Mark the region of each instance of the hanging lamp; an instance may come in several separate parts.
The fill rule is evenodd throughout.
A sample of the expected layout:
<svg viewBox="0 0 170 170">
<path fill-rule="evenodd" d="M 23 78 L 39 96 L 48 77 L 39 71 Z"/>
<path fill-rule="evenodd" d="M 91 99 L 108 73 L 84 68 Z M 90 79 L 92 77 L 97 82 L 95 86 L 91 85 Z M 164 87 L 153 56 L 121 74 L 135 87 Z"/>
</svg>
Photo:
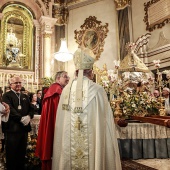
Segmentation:
<svg viewBox="0 0 170 170">
<path fill-rule="evenodd" d="M 54 53 L 54 58 L 59 61 L 66 62 L 73 59 L 73 54 L 68 51 L 66 39 L 65 38 L 61 38 L 61 44 L 60 48 L 58 52 Z"/>
</svg>

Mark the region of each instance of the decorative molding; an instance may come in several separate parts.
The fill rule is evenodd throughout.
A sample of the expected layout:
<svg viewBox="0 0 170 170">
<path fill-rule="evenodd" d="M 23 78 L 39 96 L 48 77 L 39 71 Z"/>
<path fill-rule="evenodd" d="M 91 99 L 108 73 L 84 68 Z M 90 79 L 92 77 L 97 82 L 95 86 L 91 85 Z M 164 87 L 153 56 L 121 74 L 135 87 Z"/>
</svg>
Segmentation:
<svg viewBox="0 0 170 170">
<path fill-rule="evenodd" d="M 21 70 L 23 71 L 16 70 L 0 69 L 0 86 L 2 87 L 9 86 L 9 81 L 8 83 L 9 78 L 14 77 L 12 76 L 17 75 L 23 78 L 23 85 L 28 91 L 32 91 L 32 92 L 37 90 L 38 88 L 38 82 L 35 83 L 34 80 L 34 74 L 36 74 L 32 71 L 27 71 Z"/>
<path fill-rule="evenodd" d="M 101 25 L 101 21 L 98 21 L 95 16 L 89 16 L 89 18 L 86 18 L 84 24 L 80 26 L 81 30 L 77 31 L 77 30 L 74 31 L 75 35 L 76 42 L 79 44 L 79 47 L 85 47 L 91 49 L 96 56 L 96 60 L 98 60 L 100 57 L 101 52 L 103 51 L 103 47 L 105 42 L 104 41 L 107 36 L 108 31 L 108 23 L 104 24 L 106 25 Z"/>
<path fill-rule="evenodd" d="M 143 20 L 146 24 L 146 30 L 150 31 L 150 32 L 157 28 L 162 28 L 165 24 L 170 22 L 170 5 L 169 0 L 152 0 L 144 4 L 144 9 L 145 13 L 144 20 Z"/>
<path fill-rule="evenodd" d="M 151 50 L 162 48 L 163 46 L 170 45 L 170 39 L 167 39 L 164 34 L 162 30 L 159 35 L 159 39 L 156 45 L 150 48 L 148 48 L 148 51 L 153 51 Z"/>
<path fill-rule="evenodd" d="M 42 7 L 39 1 L 37 0 L 35 0 L 35 3 L 39 6 L 40 10 Z"/>
<path fill-rule="evenodd" d="M 44 4 L 48 14 L 49 14 L 49 2 L 50 4 L 51 0 L 42 0 L 42 1 Z"/>
<path fill-rule="evenodd" d="M 148 47 L 149 37 L 150 39 L 151 34 L 149 33 L 138 38 L 139 39 L 135 42 L 138 44 L 139 44 L 140 50 L 138 50 L 138 55 L 143 62 L 148 66 L 150 70 L 154 70 L 155 68 L 153 61 L 154 60 L 160 60 L 161 67 L 162 69 L 168 67 L 169 67 L 170 57 L 170 39 L 165 38 L 164 33 L 162 32 L 160 32 L 159 39 L 157 43 L 152 47 Z"/>
<path fill-rule="evenodd" d="M 88 5 L 94 3 L 101 1 L 104 1 L 102 0 L 68 0 L 68 7 L 69 9 L 73 9 Z"/>
<path fill-rule="evenodd" d="M 135 42 L 136 46 L 135 51 L 135 53 L 138 53 L 140 50 L 142 48 L 146 45 L 148 44 L 150 36 L 151 36 L 151 33 L 146 33 L 146 34 L 139 37 Z"/>
<path fill-rule="evenodd" d="M 56 23 L 56 19 L 44 16 L 41 16 L 41 18 L 39 20 L 41 27 L 41 31 L 42 35 L 44 32 L 52 34 L 51 33 L 54 31 L 52 30 L 54 26 Z"/>
<path fill-rule="evenodd" d="M 116 6 L 116 10 L 122 10 L 128 6 L 129 6 L 131 5 L 131 1 L 133 0 L 114 0 Z"/>
<path fill-rule="evenodd" d="M 43 37 L 46 38 L 51 38 L 52 34 L 50 33 L 48 33 L 44 32 Z"/>
<path fill-rule="evenodd" d="M 67 24 L 68 22 L 69 13 L 68 8 L 66 4 L 63 4 L 59 5 L 54 5 L 53 8 L 52 13 L 53 17 L 57 19 L 56 24 L 60 26 L 63 25 Z"/>
</svg>

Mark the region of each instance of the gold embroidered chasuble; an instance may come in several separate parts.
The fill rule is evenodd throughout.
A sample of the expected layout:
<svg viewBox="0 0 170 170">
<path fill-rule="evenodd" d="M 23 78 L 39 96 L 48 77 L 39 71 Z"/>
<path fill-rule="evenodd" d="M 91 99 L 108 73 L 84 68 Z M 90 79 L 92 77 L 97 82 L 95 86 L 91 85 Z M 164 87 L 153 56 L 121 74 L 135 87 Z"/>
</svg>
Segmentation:
<svg viewBox="0 0 170 170">
<path fill-rule="evenodd" d="M 113 116 L 110 106 L 107 99 L 107 96 L 103 88 L 90 80 L 84 76 L 83 81 L 83 113 L 74 113 L 75 102 L 76 86 L 77 82 L 78 81 L 74 80 L 71 87 L 70 98 L 68 92 L 68 87 L 66 86 L 62 92 L 59 104 L 57 113 L 55 131 L 53 151 L 52 166 L 52 170 L 121 170 L 121 166 L 119 153 L 114 123 Z M 68 97 L 69 97 L 69 104 L 68 110 L 63 108 L 63 100 Z"/>
</svg>

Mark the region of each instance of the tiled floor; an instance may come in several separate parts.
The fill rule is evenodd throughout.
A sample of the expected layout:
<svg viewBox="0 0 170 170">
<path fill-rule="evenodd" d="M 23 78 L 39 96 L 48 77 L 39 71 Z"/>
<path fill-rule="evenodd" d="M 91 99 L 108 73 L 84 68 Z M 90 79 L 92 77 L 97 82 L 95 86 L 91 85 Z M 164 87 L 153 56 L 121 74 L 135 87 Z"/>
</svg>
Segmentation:
<svg viewBox="0 0 170 170">
<path fill-rule="evenodd" d="M 156 169 L 159 170 L 170 170 L 170 159 L 141 159 L 137 160 L 133 160 L 137 162 L 145 165 Z"/>
</svg>

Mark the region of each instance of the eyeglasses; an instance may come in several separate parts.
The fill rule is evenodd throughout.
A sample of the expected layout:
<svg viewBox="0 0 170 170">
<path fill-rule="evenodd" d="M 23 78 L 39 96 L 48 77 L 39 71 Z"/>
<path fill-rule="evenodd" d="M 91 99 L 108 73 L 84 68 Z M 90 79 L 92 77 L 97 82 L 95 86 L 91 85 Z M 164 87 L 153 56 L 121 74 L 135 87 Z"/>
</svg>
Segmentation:
<svg viewBox="0 0 170 170">
<path fill-rule="evenodd" d="M 70 78 L 70 77 L 66 75 L 65 75 L 61 77 L 68 79 Z"/>
<path fill-rule="evenodd" d="M 22 84 L 22 82 L 15 82 L 10 84 L 16 84 L 14 85 L 21 84 Z"/>
</svg>

